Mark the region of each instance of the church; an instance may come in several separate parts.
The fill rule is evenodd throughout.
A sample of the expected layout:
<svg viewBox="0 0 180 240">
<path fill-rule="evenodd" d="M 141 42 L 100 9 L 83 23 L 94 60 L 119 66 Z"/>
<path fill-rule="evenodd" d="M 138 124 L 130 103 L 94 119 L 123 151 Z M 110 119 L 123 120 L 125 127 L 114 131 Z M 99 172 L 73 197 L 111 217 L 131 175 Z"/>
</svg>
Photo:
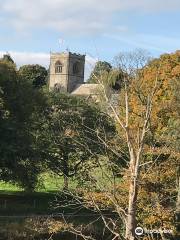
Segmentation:
<svg viewBox="0 0 180 240">
<path fill-rule="evenodd" d="M 85 55 L 76 54 L 76 53 L 67 52 L 64 52 L 60 53 L 50 53 L 50 57 L 49 78 L 49 90 L 53 90 L 54 89 L 60 92 L 68 93 L 74 95 L 79 95 L 86 96 L 97 95 L 98 92 L 99 84 L 89 84 L 84 81 L 85 59 Z"/>
</svg>

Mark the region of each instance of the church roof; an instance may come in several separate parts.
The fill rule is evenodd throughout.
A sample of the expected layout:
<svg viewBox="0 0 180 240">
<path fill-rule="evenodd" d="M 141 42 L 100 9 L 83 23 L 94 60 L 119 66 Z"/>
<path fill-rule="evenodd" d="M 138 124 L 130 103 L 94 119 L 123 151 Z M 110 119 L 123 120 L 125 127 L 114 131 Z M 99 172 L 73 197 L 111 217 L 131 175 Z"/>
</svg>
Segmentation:
<svg viewBox="0 0 180 240">
<path fill-rule="evenodd" d="M 85 83 L 83 84 L 78 84 L 75 89 L 71 92 L 71 94 L 76 95 L 87 95 L 85 96 L 94 95 L 98 95 L 99 93 L 100 88 L 101 90 L 100 84 L 89 84 Z"/>
</svg>

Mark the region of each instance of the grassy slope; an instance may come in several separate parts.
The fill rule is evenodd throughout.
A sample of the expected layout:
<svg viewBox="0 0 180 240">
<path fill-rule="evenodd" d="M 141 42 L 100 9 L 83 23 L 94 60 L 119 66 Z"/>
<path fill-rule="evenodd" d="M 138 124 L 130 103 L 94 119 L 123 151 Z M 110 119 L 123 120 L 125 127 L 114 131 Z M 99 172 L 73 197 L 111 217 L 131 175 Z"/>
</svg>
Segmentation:
<svg viewBox="0 0 180 240">
<path fill-rule="evenodd" d="M 22 188 L 18 186 L 11 183 L 6 183 L 2 181 L 0 181 L 0 216 L 5 215 L 18 215 L 41 214 L 47 214 L 52 213 L 52 209 L 50 206 L 51 202 L 55 199 L 55 197 L 59 190 L 61 190 L 63 186 L 63 181 L 61 177 L 56 176 L 52 174 L 47 174 L 47 173 L 40 176 L 41 182 L 44 184 L 40 184 L 38 188 L 37 186 L 36 192 L 29 194 L 24 192 Z M 76 184 L 72 181 L 70 183 L 70 188 L 75 188 Z"/>
<path fill-rule="evenodd" d="M 37 186 L 36 191 L 37 192 L 57 192 L 63 188 L 63 181 L 62 177 L 60 177 L 51 173 L 43 173 L 39 178 L 39 186 Z M 0 192 L 3 193 L 12 192 L 10 193 L 17 192 L 23 192 L 23 189 L 17 185 L 10 183 L 6 183 L 2 181 L 0 181 Z M 74 188 L 76 187 L 76 183 L 72 180 L 70 182 L 70 188 Z"/>
</svg>

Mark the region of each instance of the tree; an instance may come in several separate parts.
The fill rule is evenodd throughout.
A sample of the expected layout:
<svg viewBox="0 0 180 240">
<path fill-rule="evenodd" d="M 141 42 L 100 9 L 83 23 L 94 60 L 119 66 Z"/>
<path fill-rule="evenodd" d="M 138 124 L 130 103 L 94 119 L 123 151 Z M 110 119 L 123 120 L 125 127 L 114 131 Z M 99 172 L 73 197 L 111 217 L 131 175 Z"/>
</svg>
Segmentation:
<svg viewBox="0 0 180 240">
<path fill-rule="evenodd" d="M 10 54 L 6 53 L 8 54 L 4 54 L 2 59 L 0 60 L 7 63 L 9 63 L 14 64 L 14 60 L 11 58 Z"/>
<path fill-rule="evenodd" d="M 44 67 L 37 64 L 35 65 L 25 65 L 20 67 L 19 69 L 19 73 L 22 77 L 24 80 L 28 81 L 36 88 L 40 88 L 46 84 L 47 82 L 47 75 L 48 75 L 47 71 Z"/>
<path fill-rule="evenodd" d="M 105 146 L 99 140 L 97 136 L 97 131 L 100 137 L 105 129 L 108 134 L 109 139 L 113 135 L 115 128 L 107 115 L 102 113 L 95 105 L 89 103 L 84 99 L 52 92 L 49 100 L 50 104 L 45 116 L 44 123 L 42 124 L 41 133 L 39 136 L 39 143 L 47 148 L 42 150 L 42 158 L 46 160 L 47 167 L 56 173 L 64 177 L 64 189 L 68 189 L 68 179 L 73 176 L 77 175 L 79 170 L 87 159 L 93 158 L 95 159 L 105 151 Z"/>
<path fill-rule="evenodd" d="M 122 72 L 124 71 L 118 67 L 120 66 L 112 67 L 110 63 L 106 62 L 98 61 L 95 66 L 88 80 L 89 83 L 99 83 L 99 82 L 101 78 L 104 82 L 103 84 L 108 86 L 112 92 L 117 92 L 122 88 L 123 84 L 123 80 L 124 78 L 127 74 L 126 72 Z"/>
<path fill-rule="evenodd" d="M 161 166 L 164 156 L 167 160 L 171 155 L 171 160 L 175 164 L 171 166 L 170 170 L 174 172 L 178 162 L 176 153 L 170 154 L 172 150 L 168 149 L 167 138 L 161 138 L 169 132 L 168 123 L 172 116 L 177 114 L 173 110 L 173 105 L 171 105 L 174 101 L 173 93 L 174 93 L 172 86 L 174 86 L 175 80 L 179 75 L 179 63 L 177 55 L 167 55 L 149 62 L 144 62 L 144 56 L 140 56 L 137 54 L 132 53 L 130 54 L 121 54 L 118 58 L 118 62 L 120 69 L 129 74 L 124 79 L 124 88 L 120 94 L 121 99 L 119 112 L 116 111 L 112 105 L 110 106 L 117 121 L 117 124 L 120 134 L 125 137 L 129 152 L 130 163 L 128 171 L 129 181 L 129 202 L 126 220 L 126 239 L 134 239 L 135 237 L 134 231 L 136 226 L 138 194 L 140 191 L 140 186 L 143 182 L 141 178 L 142 166 L 148 164 L 151 166 L 151 164 L 156 164 L 152 160 L 149 164 L 146 155 L 149 150 L 151 153 L 152 159 L 158 159 L 157 164 L 157 170 Z M 173 77 L 174 72 L 176 72 L 176 77 Z M 108 102 L 105 88 L 106 101 Z M 172 209 L 173 204 L 171 206 Z"/>
<path fill-rule="evenodd" d="M 113 69 L 112 68 L 111 64 L 105 61 L 98 61 L 95 66 L 94 69 L 91 74 L 88 80 L 89 83 L 98 83 L 97 81 L 97 77 L 102 76 L 100 75 L 104 72 L 109 72 Z"/>
<path fill-rule="evenodd" d="M 118 57 L 118 63 L 119 69 L 125 73 L 123 79 L 123 87 L 120 92 L 119 99 L 119 108 L 115 108 L 109 100 L 109 95 L 108 84 L 103 83 L 111 83 L 110 75 L 104 74 L 97 78 L 103 89 L 103 94 L 109 110 L 111 108 L 111 116 L 115 119 L 118 133 L 125 142 L 129 152 L 128 156 L 129 162 L 127 168 L 118 170 L 123 174 L 123 178 L 120 184 L 110 180 L 112 178 L 106 175 L 110 185 L 97 181 L 96 183 L 99 192 L 88 192 L 84 198 L 86 206 L 93 206 L 100 215 L 103 220 L 105 225 L 114 235 L 114 239 L 118 239 L 122 236 L 120 231 L 122 223 L 126 226 L 125 233 L 125 239 L 135 239 L 135 230 L 137 223 L 142 221 L 145 216 L 147 226 L 153 226 L 161 228 L 168 226 L 172 226 L 173 212 L 175 208 L 175 188 L 175 174 L 178 163 L 178 154 L 171 145 L 167 137 L 170 133 L 169 122 L 172 116 L 176 116 L 177 112 L 173 110 L 176 105 L 175 100 L 173 86 L 178 78 L 178 74 L 173 79 L 172 74 L 175 68 L 178 73 L 178 60 L 175 65 L 171 58 L 178 59 L 178 56 L 166 56 L 164 64 L 163 63 L 164 56 L 149 62 L 149 58 L 142 56 L 142 52 L 121 54 Z M 104 206 L 108 206 L 114 212 L 123 220 L 119 223 L 118 218 L 106 217 L 103 212 Z M 156 215 L 149 216 L 150 210 L 154 205 Z M 170 225 L 166 224 L 167 219 L 171 219 Z M 147 202 L 149 207 L 144 206 Z"/>
<path fill-rule="evenodd" d="M 178 91 L 179 93 L 180 81 L 180 52 L 176 51 L 175 53 L 169 54 L 164 54 L 158 59 L 152 60 L 147 70 L 148 71 L 144 71 L 144 75 L 148 82 L 154 74 L 156 64 L 160 66 L 159 78 L 161 82 L 161 87 L 158 93 L 159 99 L 157 99 L 158 107 L 156 104 L 156 116 L 153 120 L 151 131 L 153 136 L 154 141 L 158 142 L 156 146 L 159 151 L 162 147 L 162 152 L 166 152 L 169 159 L 172 163 L 174 165 L 165 171 L 169 173 L 173 171 L 172 180 L 176 175 L 178 181 L 173 180 L 172 183 L 177 186 L 177 220 L 179 211 L 178 209 L 179 203 L 179 174 L 178 175 L 179 169 L 179 148 L 180 144 L 179 139 L 179 134 L 180 124 L 179 117 L 180 113 L 179 104 L 180 101 Z M 171 204 L 172 211 L 175 209 L 174 204 Z M 153 129 L 157 130 L 154 133 Z M 173 203 L 175 202 L 171 200 Z"/>
<path fill-rule="evenodd" d="M 146 59 L 141 57 L 137 54 L 121 54 L 118 58 L 118 63 L 119 67 L 124 73 L 128 73 L 123 80 L 124 84 L 124 88 L 121 92 L 121 96 L 120 115 L 116 111 L 109 101 L 106 93 L 106 89 L 104 88 L 105 99 L 107 103 L 109 103 L 113 114 L 117 122 L 117 126 L 120 132 L 124 136 L 129 152 L 129 193 L 127 217 L 122 210 L 122 214 L 125 216 L 126 228 L 126 239 L 135 239 L 136 215 L 137 201 L 138 189 L 138 185 L 140 169 L 140 163 L 142 159 L 142 155 L 144 147 L 146 134 L 149 128 L 149 124 L 151 115 L 153 101 L 157 86 L 157 77 L 153 82 L 151 87 L 151 91 L 147 92 L 144 97 L 144 104 L 136 97 L 136 93 L 134 90 L 136 85 L 140 80 L 140 75 L 138 69 L 146 64 Z M 137 110 L 139 110 L 138 115 L 135 115 L 133 107 L 134 102 L 133 98 L 137 100 L 137 106 L 142 106 Z M 135 86 L 132 85 L 135 84 Z"/>
<path fill-rule="evenodd" d="M 43 110 L 46 100 L 42 92 L 35 90 L 29 82 L 21 78 L 17 73 L 14 64 L 1 61 L 0 64 L 0 73 L 1 105 L 0 132 L 1 137 L 0 142 L 0 151 L 1 159 L 0 168 L 1 170 L 0 175 L 1 179 L 18 183 L 26 189 L 31 190 L 34 188 L 37 182 L 37 176 L 40 171 L 40 166 L 38 161 L 39 157 L 36 145 L 36 138 L 34 130 L 36 129 L 38 122 Z"/>
</svg>

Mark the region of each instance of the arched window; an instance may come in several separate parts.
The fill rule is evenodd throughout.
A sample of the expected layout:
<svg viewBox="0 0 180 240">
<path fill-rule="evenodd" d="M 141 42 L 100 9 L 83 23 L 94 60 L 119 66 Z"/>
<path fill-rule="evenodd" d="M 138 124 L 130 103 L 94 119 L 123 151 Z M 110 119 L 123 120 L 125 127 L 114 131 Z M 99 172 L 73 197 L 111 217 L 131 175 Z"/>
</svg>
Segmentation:
<svg viewBox="0 0 180 240">
<path fill-rule="evenodd" d="M 56 83 L 54 86 L 54 91 L 57 92 L 65 92 L 65 90 L 64 85 L 63 87 L 60 83 Z"/>
<path fill-rule="evenodd" d="M 79 74 L 80 72 L 80 64 L 81 63 L 78 62 L 74 63 L 73 68 L 73 74 Z"/>
<path fill-rule="evenodd" d="M 62 63 L 59 61 L 58 60 L 55 64 L 55 73 L 62 73 Z"/>
</svg>

